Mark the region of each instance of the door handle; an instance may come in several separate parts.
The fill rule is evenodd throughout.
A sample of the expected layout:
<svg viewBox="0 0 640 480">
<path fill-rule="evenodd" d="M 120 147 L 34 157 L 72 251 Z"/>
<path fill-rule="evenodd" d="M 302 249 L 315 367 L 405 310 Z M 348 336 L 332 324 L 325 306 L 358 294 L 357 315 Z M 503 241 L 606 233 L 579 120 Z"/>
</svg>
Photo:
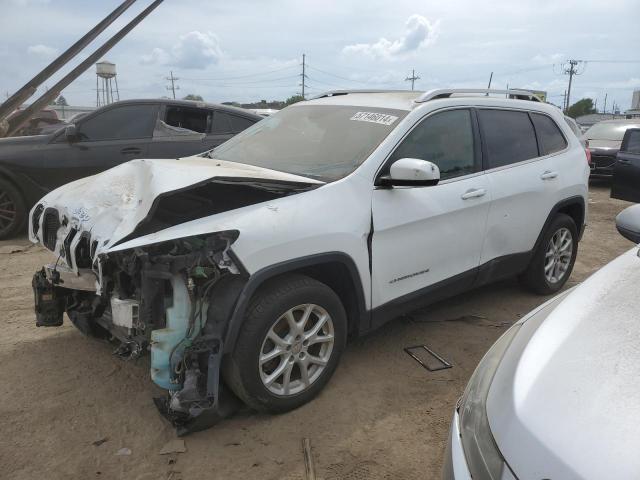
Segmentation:
<svg viewBox="0 0 640 480">
<path fill-rule="evenodd" d="M 543 180 L 548 180 L 556 178 L 558 176 L 558 172 L 548 170 L 541 174 L 540 178 Z"/>
<path fill-rule="evenodd" d="M 121 154 L 126 155 L 136 155 L 141 153 L 141 149 L 134 147 L 126 147 L 128 148 L 124 148 L 121 150 Z"/>
<path fill-rule="evenodd" d="M 462 193 L 461 197 L 463 200 L 467 200 L 473 198 L 478 198 L 483 196 L 486 194 L 486 190 L 482 188 L 473 188 L 466 191 L 463 195 Z"/>
</svg>

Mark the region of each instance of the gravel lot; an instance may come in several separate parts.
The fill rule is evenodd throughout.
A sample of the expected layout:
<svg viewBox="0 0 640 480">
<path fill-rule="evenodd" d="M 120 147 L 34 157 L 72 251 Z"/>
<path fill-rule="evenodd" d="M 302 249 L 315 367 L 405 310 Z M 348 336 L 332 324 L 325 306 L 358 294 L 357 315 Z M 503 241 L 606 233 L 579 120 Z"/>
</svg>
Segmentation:
<svg viewBox="0 0 640 480">
<path fill-rule="evenodd" d="M 176 436 L 171 426 L 158 415 L 151 398 L 159 393 L 149 378 L 148 358 L 132 364 L 111 356 L 111 346 L 84 337 L 67 322 L 62 328 L 35 328 L 30 277 L 38 266 L 50 261 L 49 253 L 23 239 L 0 242 L 0 296 L 3 327 L 0 333 L 0 426 L 0 478 L 15 479 L 251 479 L 304 479 L 301 438 L 310 437 L 320 479 L 438 479 L 453 406 L 483 353 L 510 324 L 546 299 L 522 291 L 514 280 L 492 285 L 438 304 L 392 322 L 378 332 L 350 344 L 332 381 L 315 401 L 287 415 L 271 416 L 243 412 L 207 431 L 187 436 L 185 453 L 160 455 L 161 448 Z M 607 183 L 594 183 L 591 189 L 589 222 L 569 285 L 575 284 L 633 245 L 617 234 L 613 218 L 628 204 L 610 199 Z M 453 369 L 430 373 L 403 352 L 405 346 L 425 343 L 455 364 Z M 130 448 L 130 455 L 115 455 L 122 448 Z"/>
</svg>

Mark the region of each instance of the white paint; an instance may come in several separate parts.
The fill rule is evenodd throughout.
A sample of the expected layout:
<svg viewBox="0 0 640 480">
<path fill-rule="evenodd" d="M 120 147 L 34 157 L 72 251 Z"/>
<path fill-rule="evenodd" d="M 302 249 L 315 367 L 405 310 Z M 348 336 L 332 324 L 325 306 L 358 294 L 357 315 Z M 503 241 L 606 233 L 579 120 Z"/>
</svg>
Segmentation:
<svg viewBox="0 0 640 480">
<path fill-rule="evenodd" d="M 610 263 L 562 298 L 550 303 L 525 322 L 499 366 L 488 396 L 488 413 L 492 431 L 498 446 L 518 478 L 600 479 L 605 478 L 638 478 L 640 474 L 640 438 L 633 420 L 640 415 L 640 392 L 636 384 L 640 374 L 640 325 L 638 321 L 640 298 L 636 293 L 640 278 L 640 261 L 635 247 Z"/>
</svg>

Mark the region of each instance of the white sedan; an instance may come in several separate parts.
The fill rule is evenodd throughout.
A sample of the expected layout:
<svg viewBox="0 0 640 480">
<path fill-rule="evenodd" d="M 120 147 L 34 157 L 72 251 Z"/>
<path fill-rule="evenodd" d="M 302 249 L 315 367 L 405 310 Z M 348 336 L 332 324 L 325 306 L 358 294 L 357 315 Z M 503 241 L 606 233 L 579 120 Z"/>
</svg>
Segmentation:
<svg viewBox="0 0 640 480">
<path fill-rule="evenodd" d="M 640 260 L 637 246 L 611 262 L 580 285 L 557 296 L 529 314 L 506 332 L 485 355 L 471 378 L 455 411 L 443 471 L 443 479 L 501 479 L 640 479 L 640 437 L 635 419 L 640 418 L 640 324 L 639 320 L 640 300 L 637 289 L 640 284 Z M 640 204 L 625 209 L 617 218 L 617 228 L 625 237 L 638 243 L 640 239 Z"/>
</svg>

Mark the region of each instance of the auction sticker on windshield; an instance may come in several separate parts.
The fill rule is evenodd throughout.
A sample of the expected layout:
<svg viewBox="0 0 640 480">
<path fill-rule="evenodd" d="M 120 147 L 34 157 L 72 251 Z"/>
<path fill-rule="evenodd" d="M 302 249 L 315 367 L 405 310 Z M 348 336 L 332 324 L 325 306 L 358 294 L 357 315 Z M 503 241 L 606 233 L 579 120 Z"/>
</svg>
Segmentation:
<svg viewBox="0 0 640 480">
<path fill-rule="evenodd" d="M 356 112 L 351 118 L 350 120 L 357 121 L 361 121 L 382 124 L 387 126 L 392 124 L 399 118 L 396 116 L 381 113 L 369 112 Z"/>
</svg>

